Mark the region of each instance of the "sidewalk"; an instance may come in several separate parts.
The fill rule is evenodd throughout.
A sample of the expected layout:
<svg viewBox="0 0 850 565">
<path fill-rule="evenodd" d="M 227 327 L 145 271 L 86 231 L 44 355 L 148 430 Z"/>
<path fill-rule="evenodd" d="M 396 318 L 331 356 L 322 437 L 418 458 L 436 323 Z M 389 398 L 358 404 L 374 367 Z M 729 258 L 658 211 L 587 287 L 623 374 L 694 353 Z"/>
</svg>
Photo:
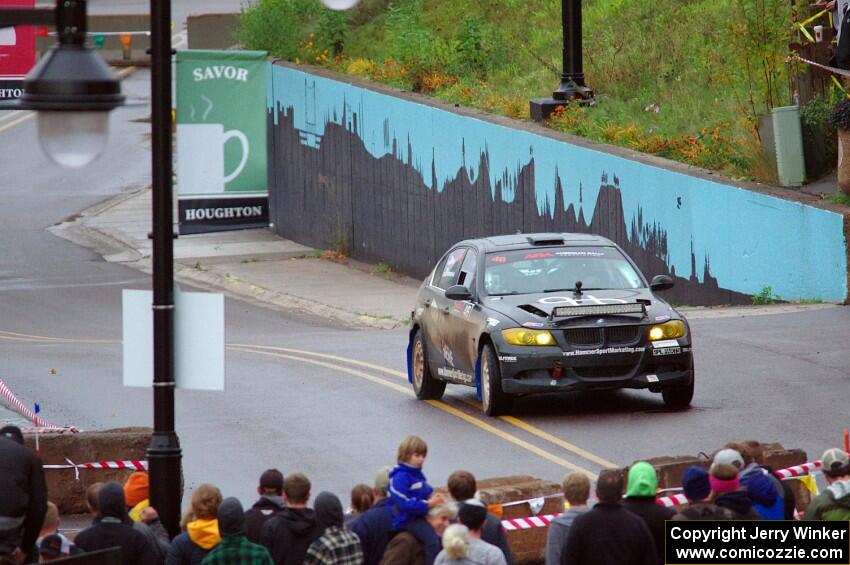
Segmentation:
<svg viewBox="0 0 850 565">
<path fill-rule="evenodd" d="M 175 277 L 178 281 L 218 292 L 263 306 L 298 312 L 351 327 L 389 329 L 407 326 L 420 281 L 396 274 L 378 274 L 371 266 L 351 260 L 343 261 L 320 258 L 322 252 L 279 237 L 267 229 L 246 230 L 182 236 L 175 240 Z M 50 229 L 54 234 L 94 250 L 110 262 L 120 263 L 147 272 L 151 270 L 151 241 L 147 236 L 151 228 L 151 190 L 145 189 L 120 195 L 87 210 Z M 690 319 L 779 314 L 835 307 L 831 304 L 777 304 L 779 305 L 718 308 L 693 307 L 680 309 Z"/>
<path fill-rule="evenodd" d="M 374 273 L 371 266 L 350 260 L 342 261 L 320 258 L 322 252 L 279 237 L 266 228 L 181 236 L 174 241 L 175 280 L 222 293 L 258 304 L 320 317 L 348 326 L 391 329 L 407 325 L 420 282 L 401 275 Z M 109 262 L 120 263 L 147 272 L 151 270 L 151 241 L 147 236 L 151 229 L 151 190 L 145 189 L 120 195 L 87 210 L 50 229 L 54 234 L 94 250 Z"/>
</svg>

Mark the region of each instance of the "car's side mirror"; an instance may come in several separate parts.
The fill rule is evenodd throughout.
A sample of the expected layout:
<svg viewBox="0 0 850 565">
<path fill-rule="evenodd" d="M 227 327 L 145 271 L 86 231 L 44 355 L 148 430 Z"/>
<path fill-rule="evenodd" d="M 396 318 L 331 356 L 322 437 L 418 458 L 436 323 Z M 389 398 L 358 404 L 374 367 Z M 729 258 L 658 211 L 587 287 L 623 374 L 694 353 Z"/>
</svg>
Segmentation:
<svg viewBox="0 0 850 565">
<path fill-rule="evenodd" d="M 469 289 L 464 286 L 460 285 L 455 285 L 450 287 L 445 291 L 445 295 L 447 299 L 459 301 L 466 301 L 472 299 L 472 294 Z"/>
<path fill-rule="evenodd" d="M 667 275 L 656 275 L 652 280 L 650 284 L 650 289 L 653 291 L 663 291 L 667 290 L 671 288 L 676 284 L 673 278 Z"/>
</svg>

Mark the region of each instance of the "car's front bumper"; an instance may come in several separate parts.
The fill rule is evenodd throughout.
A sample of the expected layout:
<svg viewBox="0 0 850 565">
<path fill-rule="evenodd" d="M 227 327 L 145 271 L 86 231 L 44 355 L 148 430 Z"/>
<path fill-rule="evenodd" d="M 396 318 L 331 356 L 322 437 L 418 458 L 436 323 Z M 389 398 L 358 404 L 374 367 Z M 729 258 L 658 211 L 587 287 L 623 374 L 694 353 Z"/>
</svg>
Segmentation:
<svg viewBox="0 0 850 565">
<path fill-rule="evenodd" d="M 521 347 L 505 345 L 499 348 L 499 356 L 503 391 L 510 394 L 519 394 L 581 390 L 598 390 L 628 388 L 640 389 L 645 388 L 655 391 L 671 386 L 689 385 L 693 378 L 693 362 L 690 342 L 685 338 L 665 342 L 663 348 L 650 343 L 641 343 L 626 347 L 618 346 L 579 350 L 565 351 L 558 347 Z"/>
</svg>

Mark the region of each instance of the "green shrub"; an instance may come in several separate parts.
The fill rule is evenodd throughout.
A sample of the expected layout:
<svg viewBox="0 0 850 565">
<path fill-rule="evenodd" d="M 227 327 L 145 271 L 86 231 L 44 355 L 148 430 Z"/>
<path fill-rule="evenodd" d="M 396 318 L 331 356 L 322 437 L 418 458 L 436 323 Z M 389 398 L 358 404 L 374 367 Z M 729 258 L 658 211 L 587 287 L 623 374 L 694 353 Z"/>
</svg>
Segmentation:
<svg viewBox="0 0 850 565">
<path fill-rule="evenodd" d="M 765 305 L 774 304 L 780 301 L 780 297 L 773 294 L 773 290 L 771 286 L 764 286 L 760 292 L 752 296 L 752 303 L 755 305 Z"/>
<path fill-rule="evenodd" d="M 266 50 L 273 56 L 291 60 L 297 55 L 298 42 L 302 29 L 319 14 L 320 4 L 314 0 L 258 0 L 252 4 L 243 7 L 236 35 L 237 39 L 248 49 Z"/>
</svg>

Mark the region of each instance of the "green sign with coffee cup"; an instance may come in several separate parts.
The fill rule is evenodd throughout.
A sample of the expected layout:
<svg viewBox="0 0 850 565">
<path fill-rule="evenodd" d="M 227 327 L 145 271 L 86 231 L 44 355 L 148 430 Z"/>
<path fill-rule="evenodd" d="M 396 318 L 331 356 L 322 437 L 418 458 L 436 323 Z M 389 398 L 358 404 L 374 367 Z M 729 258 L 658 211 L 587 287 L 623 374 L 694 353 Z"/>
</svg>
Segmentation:
<svg viewBox="0 0 850 565">
<path fill-rule="evenodd" d="M 264 226 L 268 224 L 267 183 L 267 117 L 266 107 L 268 71 L 267 53 L 262 51 L 181 50 L 177 54 L 176 164 L 181 233 L 191 233 Z"/>
</svg>

